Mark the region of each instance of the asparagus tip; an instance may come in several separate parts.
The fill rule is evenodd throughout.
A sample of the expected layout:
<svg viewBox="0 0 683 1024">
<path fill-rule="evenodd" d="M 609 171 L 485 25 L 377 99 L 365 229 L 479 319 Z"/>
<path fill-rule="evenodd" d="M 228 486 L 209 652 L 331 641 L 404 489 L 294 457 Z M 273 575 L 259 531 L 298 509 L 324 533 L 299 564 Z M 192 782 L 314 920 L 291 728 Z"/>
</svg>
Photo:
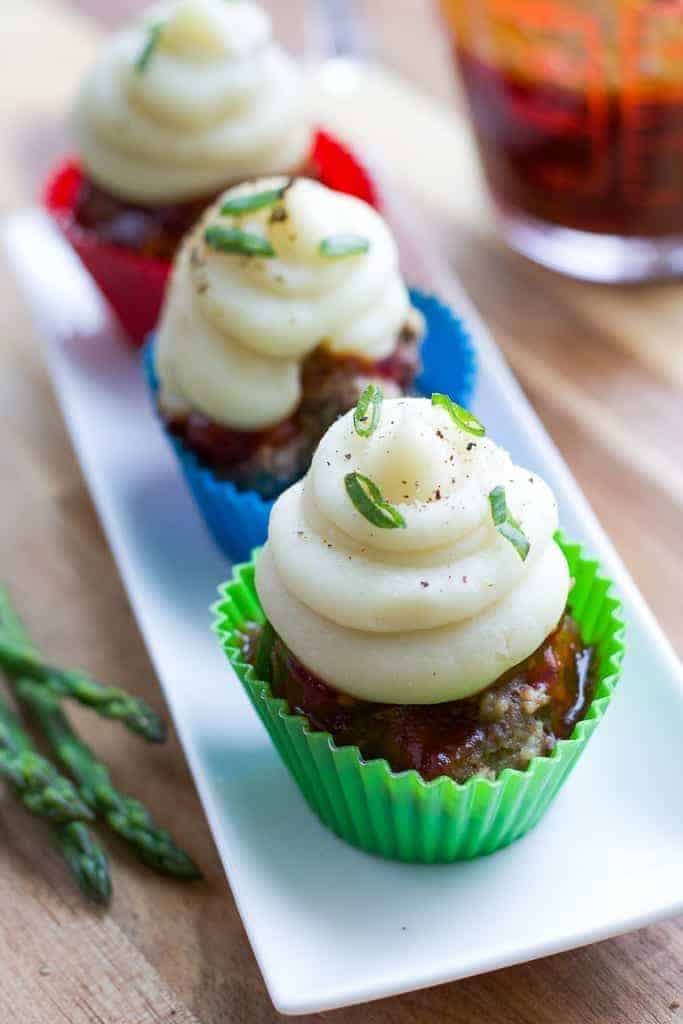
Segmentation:
<svg viewBox="0 0 683 1024">
<path fill-rule="evenodd" d="M 82 893 L 93 902 L 102 906 L 107 906 L 111 900 L 112 887 L 108 861 L 105 853 L 92 836 L 87 827 L 78 821 L 61 827 L 56 832 L 57 844 Z"/>
</svg>

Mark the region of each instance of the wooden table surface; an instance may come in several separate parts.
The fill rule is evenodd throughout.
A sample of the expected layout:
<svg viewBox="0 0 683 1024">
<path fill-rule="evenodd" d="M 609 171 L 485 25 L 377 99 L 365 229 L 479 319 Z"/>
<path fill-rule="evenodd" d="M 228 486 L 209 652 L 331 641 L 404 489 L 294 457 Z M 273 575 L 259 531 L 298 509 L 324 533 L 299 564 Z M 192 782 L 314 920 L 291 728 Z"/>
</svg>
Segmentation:
<svg viewBox="0 0 683 1024">
<path fill-rule="evenodd" d="M 438 213 L 439 237 L 538 410 L 679 653 L 683 650 L 680 579 L 683 575 L 683 287 L 675 283 L 617 290 L 573 283 L 537 268 L 508 252 L 495 237 L 466 136 L 456 131 L 455 122 L 395 81 L 387 86 L 404 119 L 383 124 L 374 141 L 395 164 L 399 176 L 418 178 L 419 191 Z M 107 1024 L 264 1022 L 276 1020 L 224 877 L 181 750 L 173 736 L 165 747 L 149 749 L 120 729 L 74 711 L 77 725 L 111 766 L 119 783 L 146 801 L 200 861 L 207 880 L 188 887 L 155 877 L 110 839 L 116 896 L 108 913 L 86 907 L 49 846 L 42 824 L 29 820 L 6 794 L 0 797 L 0 1023 L 42 1024 L 62 1021 Z M 9 584 L 37 642 L 57 661 L 82 664 L 99 677 L 121 684 L 162 708 L 162 699 L 122 586 L 69 444 L 26 313 L 4 262 L 0 266 L 0 496 L 0 577 Z M 461 1024 L 592 1024 L 664 1024 L 683 1019 L 683 921 L 672 921 L 590 947 L 451 985 L 310 1018 L 347 1024 L 452 1021 Z M 0 203 L 4 209 L 29 201 L 51 161 L 64 147 L 64 116 L 76 82 L 91 57 L 101 28 L 89 15 L 132 8 L 138 0 L 115 5 L 93 0 L 70 6 L 51 0 L 3 0 L 0 10 Z M 368 0 L 365 9 L 377 53 L 443 103 L 456 103 L 443 40 L 424 0 Z M 279 29 L 287 37 L 305 4 L 271 0 Z M 348 117 L 349 132 L 362 140 L 370 132 L 369 111 Z M 560 885 L 551 863 L 544 884 Z"/>
</svg>

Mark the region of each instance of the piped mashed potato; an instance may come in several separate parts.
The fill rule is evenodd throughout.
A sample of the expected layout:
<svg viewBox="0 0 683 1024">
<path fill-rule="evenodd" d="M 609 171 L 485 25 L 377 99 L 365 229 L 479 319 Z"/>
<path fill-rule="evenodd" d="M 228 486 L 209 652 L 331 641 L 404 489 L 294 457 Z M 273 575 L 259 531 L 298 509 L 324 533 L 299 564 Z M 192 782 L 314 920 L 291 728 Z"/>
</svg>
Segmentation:
<svg viewBox="0 0 683 1024">
<path fill-rule="evenodd" d="M 167 0 L 147 10 L 144 16 L 112 37 L 84 81 L 75 105 L 74 130 L 80 157 L 90 177 L 103 188 L 124 199 L 149 204 L 175 202 L 212 195 L 233 182 L 268 174 L 293 172 L 304 165 L 312 145 L 312 126 L 308 92 L 301 69 L 273 40 L 270 18 L 261 7 L 246 0 Z"/>
<path fill-rule="evenodd" d="M 240 430 L 258 430 L 281 422 L 297 408 L 301 398 L 301 368 L 303 359 L 321 344 L 337 355 L 353 355 L 372 363 L 390 355 L 405 324 L 419 322 L 400 272 L 396 244 L 383 218 L 365 202 L 307 179 L 290 180 L 281 177 L 238 186 L 225 193 L 186 240 L 178 256 L 157 336 L 156 363 L 161 389 L 161 405 L 167 410 L 196 410 L 221 425 Z M 234 215 L 220 211 L 251 204 L 257 206 Z"/>
<path fill-rule="evenodd" d="M 407 704 L 427 704 L 464 698 L 479 692 L 531 654 L 555 628 L 565 608 L 569 589 L 568 564 L 553 538 L 558 522 L 557 502 L 543 479 L 513 464 L 508 454 L 486 436 L 474 436 L 457 425 L 446 410 L 425 399 L 404 398 L 384 401 L 378 426 L 368 439 L 357 435 L 352 412 L 339 419 L 322 439 L 307 476 L 278 498 L 271 515 L 268 542 L 257 562 L 256 587 L 266 615 L 289 649 L 326 683 L 362 700 Z M 404 528 L 386 529 L 374 525 L 358 510 L 346 491 L 345 478 L 354 471 L 370 479 L 403 518 Z M 508 507 L 530 545 L 525 559 L 493 523 L 490 493 L 503 486 Z"/>
</svg>

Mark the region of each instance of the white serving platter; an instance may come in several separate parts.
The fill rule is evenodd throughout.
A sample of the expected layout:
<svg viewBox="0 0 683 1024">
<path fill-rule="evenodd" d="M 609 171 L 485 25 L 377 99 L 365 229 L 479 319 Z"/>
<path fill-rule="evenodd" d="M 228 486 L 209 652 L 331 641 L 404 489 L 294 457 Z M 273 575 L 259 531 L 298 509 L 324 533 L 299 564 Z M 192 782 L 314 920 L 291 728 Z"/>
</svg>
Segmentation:
<svg viewBox="0 0 683 1024">
<path fill-rule="evenodd" d="M 465 315 L 478 349 L 480 370 L 474 408 L 494 437 L 510 448 L 515 460 L 543 474 L 560 498 L 562 527 L 600 557 L 618 585 L 628 619 L 628 651 L 621 684 L 608 713 L 566 787 L 535 832 L 489 858 L 451 866 L 414 866 L 384 861 L 351 848 L 324 829 L 304 804 L 224 659 L 209 628 L 209 605 L 231 568 L 213 546 L 150 407 L 137 355 L 120 339 L 92 282 L 42 213 L 34 209 L 13 215 L 4 224 L 4 241 L 44 346 L 45 358 L 82 467 L 182 741 L 226 874 L 272 1000 L 282 1013 L 316 1012 L 453 980 L 592 942 L 683 911 L 683 819 L 680 790 L 683 767 L 683 675 L 678 661 L 480 320 L 437 257 L 422 242 L 418 225 L 402 221 L 405 205 L 388 202 L 389 217 L 399 238 L 408 281 L 437 292 Z"/>
</svg>

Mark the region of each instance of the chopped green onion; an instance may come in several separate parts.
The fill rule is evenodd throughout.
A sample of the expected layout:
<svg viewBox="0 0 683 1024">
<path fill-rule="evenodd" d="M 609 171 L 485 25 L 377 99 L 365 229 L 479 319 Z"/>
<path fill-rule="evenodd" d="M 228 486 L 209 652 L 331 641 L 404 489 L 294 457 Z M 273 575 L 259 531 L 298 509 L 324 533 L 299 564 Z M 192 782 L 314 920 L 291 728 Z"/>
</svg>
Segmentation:
<svg viewBox="0 0 683 1024">
<path fill-rule="evenodd" d="M 156 22 L 149 25 L 147 31 L 147 38 L 143 47 L 135 63 L 135 70 L 140 73 L 145 72 L 156 49 L 160 41 L 162 31 L 164 26 L 164 22 Z"/>
<path fill-rule="evenodd" d="M 275 257 L 275 252 L 269 241 L 262 236 L 244 232 L 237 228 L 212 225 L 204 232 L 204 239 L 209 246 L 219 252 L 238 253 L 251 256 Z"/>
<path fill-rule="evenodd" d="M 228 216 L 239 216 L 272 206 L 283 198 L 289 185 L 285 185 L 279 188 L 267 190 L 256 193 L 235 196 L 227 199 L 220 207 L 220 214 Z"/>
<path fill-rule="evenodd" d="M 340 234 L 324 238 L 319 245 L 319 252 L 324 256 L 330 259 L 337 259 L 365 253 L 370 249 L 370 243 L 368 239 L 358 235 L 348 234 Z"/>
<path fill-rule="evenodd" d="M 348 495 L 357 510 L 371 523 L 377 527 L 387 529 L 406 528 L 405 520 L 397 509 L 385 500 L 379 488 L 371 479 L 355 471 L 346 475 L 344 479 L 345 487 Z"/>
<path fill-rule="evenodd" d="M 489 502 L 494 525 L 500 534 L 513 545 L 522 561 L 525 561 L 530 549 L 530 544 L 519 523 L 513 516 L 508 508 L 504 487 L 499 485 L 492 490 L 489 495 Z"/>
<path fill-rule="evenodd" d="M 354 426 L 357 434 L 364 438 L 370 437 L 378 426 L 381 414 L 383 395 L 381 388 L 375 384 L 369 384 L 360 396 L 353 415 Z"/>
<path fill-rule="evenodd" d="M 484 436 L 486 433 L 486 429 L 476 416 L 455 402 L 448 395 L 437 393 L 432 394 L 432 405 L 444 408 L 458 427 L 467 432 L 476 436 Z"/>
</svg>

